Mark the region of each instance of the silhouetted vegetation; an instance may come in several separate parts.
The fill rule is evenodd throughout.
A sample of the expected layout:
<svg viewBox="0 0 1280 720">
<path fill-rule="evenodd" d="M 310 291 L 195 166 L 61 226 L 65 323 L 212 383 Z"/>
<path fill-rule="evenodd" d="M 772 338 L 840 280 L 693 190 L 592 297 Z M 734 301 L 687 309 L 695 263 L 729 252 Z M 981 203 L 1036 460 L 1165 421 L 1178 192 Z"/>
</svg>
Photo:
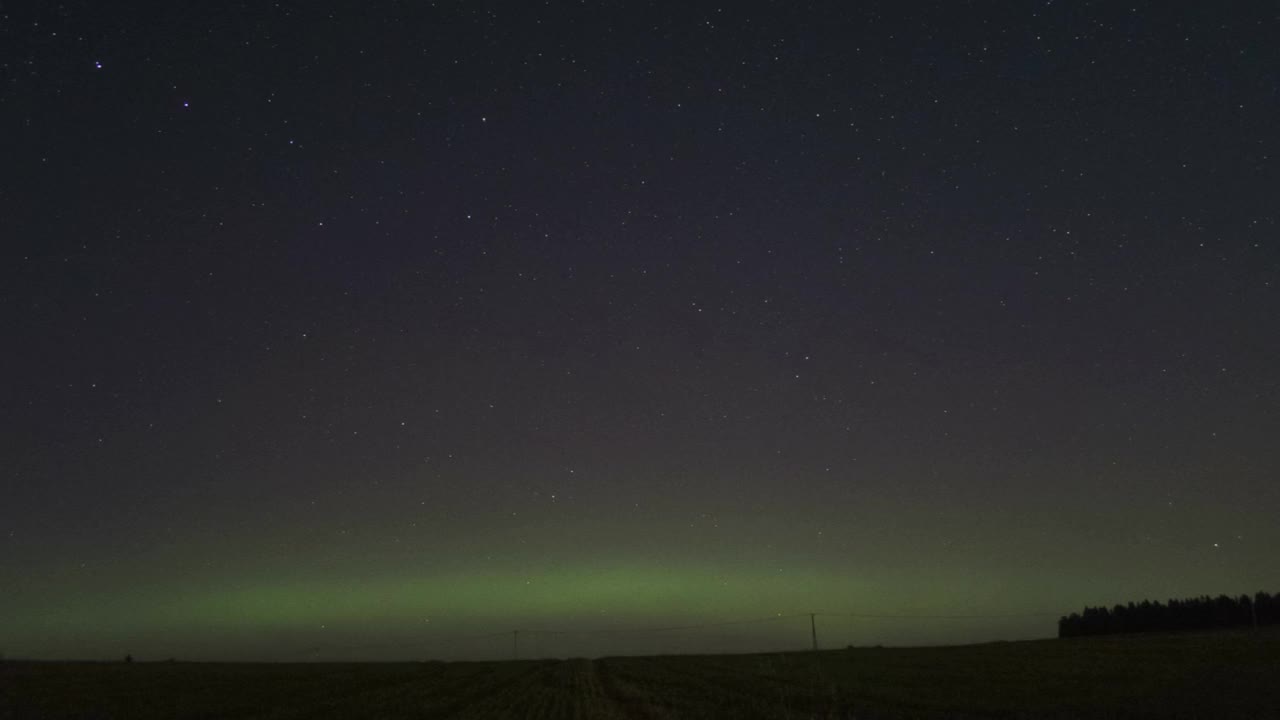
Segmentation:
<svg viewBox="0 0 1280 720">
<path fill-rule="evenodd" d="M 1280 624 L 1280 596 L 1259 592 L 1252 598 L 1246 595 L 1235 597 L 1220 595 L 1215 598 L 1207 596 L 1178 600 L 1173 598 L 1166 603 L 1145 601 L 1125 605 L 1086 607 L 1082 613 L 1074 613 L 1059 620 L 1059 638 L 1141 632 L 1199 630 Z"/>
</svg>

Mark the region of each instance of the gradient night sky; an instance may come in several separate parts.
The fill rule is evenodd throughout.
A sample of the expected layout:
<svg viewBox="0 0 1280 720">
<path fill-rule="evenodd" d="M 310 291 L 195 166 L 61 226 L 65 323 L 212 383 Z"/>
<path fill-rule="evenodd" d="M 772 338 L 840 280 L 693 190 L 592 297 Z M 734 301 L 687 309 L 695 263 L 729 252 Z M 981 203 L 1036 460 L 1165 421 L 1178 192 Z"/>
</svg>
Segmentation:
<svg viewBox="0 0 1280 720">
<path fill-rule="evenodd" d="M 795 613 L 1009 614 L 1070 612 L 1081 604 L 1280 589 L 1280 157 L 1280 13 L 1273 2 L 603 3 L 103 3 L 76 1 L 9 6 L 0 17 L 3 396 L 0 400 L 0 650 L 10 656 L 268 659 L 504 656 L 511 639 L 448 640 L 521 628 L 622 628 L 710 622 Z M 949 642 L 1053 635 L 1055 616 L 951 620 L 819 619 L 823 644 Z M 666 646 L 649 635 L 544 636 L 539 653 L 805 647 L 808 618 L 732 627 Z"/>
</svg>

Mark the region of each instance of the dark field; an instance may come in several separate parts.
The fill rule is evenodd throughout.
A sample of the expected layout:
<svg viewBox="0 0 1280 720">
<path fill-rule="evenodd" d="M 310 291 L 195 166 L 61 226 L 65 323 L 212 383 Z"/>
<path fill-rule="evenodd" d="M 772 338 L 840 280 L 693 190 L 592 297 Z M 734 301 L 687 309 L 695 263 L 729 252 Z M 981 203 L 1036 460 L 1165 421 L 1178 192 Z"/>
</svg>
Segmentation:
<svg viewBox="0 0 1280 720">
<path fill-rule="evenodd" d="M 73 663 L 0 662 L 0 718 L 576 718 L 812 718 L 1091 717 L 1280 718 L 1280 631 L 1257 632 L 1082 638 L 939 648 L 867 649 L 751 655 L 684 656 L 466 663 L 329 664 Z"/>
</svg>

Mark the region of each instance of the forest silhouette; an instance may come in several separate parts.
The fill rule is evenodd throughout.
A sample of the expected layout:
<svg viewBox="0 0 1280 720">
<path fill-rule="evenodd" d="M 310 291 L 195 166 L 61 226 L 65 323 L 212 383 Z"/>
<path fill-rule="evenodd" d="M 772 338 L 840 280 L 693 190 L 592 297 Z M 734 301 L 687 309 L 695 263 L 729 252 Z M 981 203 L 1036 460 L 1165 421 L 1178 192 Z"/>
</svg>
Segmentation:
<svg viewBox="0 0 1280 720">
<path fill-rule="evenodd" d="M 1140 632 L 1158 632 L 1263 626 L 1280 623 L 1280 595 L 1259 592 L 1252 597 L 1243 594 L 1237 597 L 1222 595 L 1215 597 L 1205 596 L 1183 599 L 1171 599 L 1166 603 L 1145 600 L 1140 603 L 1131 602 L 1125 605 L 1085 607 L 1081 613 L 1073 613 L 1059 619 L 1058 634 L 1060 638 Z"/>
</svg>

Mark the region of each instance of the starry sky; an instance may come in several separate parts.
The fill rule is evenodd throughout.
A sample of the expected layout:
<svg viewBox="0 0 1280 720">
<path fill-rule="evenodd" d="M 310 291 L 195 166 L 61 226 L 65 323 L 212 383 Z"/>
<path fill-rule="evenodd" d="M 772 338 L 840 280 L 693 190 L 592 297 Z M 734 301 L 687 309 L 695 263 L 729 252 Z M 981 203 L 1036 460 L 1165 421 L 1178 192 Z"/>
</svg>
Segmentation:
<svg viewBox="0 0 1280 720">
<path fill-rule="evenodd" d="M 807 647 L 813 611 L 822 645 L 940 643 L 1052 636 L 1057 615 L 1096 603 L 1280 589 L 1280 226 L 1280 11 L 1269 2 L 393 2 L 101 3 L 67 0 L 0 9 L 1 225 L 0 648 L 8 657 L 294 659 L 510 656 L 513 628 L 526 632 L 522 653 L 580 654 Z M 671 632 L 619 632 L 773 617 L 772 621 Z"/>
</svg>

